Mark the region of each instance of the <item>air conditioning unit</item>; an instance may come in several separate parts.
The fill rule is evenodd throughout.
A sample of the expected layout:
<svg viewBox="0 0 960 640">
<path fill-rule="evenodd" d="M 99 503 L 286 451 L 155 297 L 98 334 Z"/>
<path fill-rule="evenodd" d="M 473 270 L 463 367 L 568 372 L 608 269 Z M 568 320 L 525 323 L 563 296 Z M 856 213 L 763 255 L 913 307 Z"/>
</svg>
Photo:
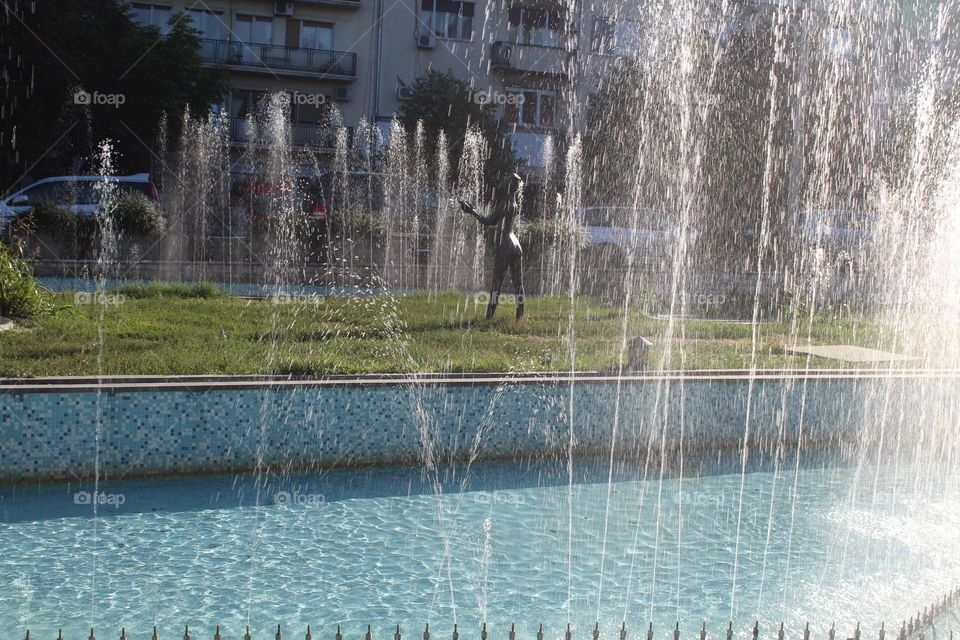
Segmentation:
<svg viewBox="0 0 960 640">
<path fill-rule="evenodd" d="M 491 66 L 495 68 L 509 68 L 513 66 L 511 61 L 513 48 L 511 44 L 506 42 L 499 41 L 492 43 L 491 56 Z"/>
<path fill-rule="evenodd" d="M 425 49 L 434 49 L 436 46 L 436 36 L 433 32 L 429 33 L 419 34 L 417 38 L 417 44 L 418 48 Z"/>
<path fill-rule="evenodd" d="M 334 98 L 336 101 L 345 102 L 352 100 L 353 95 L 352 88 L 344 87 L 338 87 L 334 89 Z"/>
<path fill-rule="evenodd" d="M 406 86 L 398 86 L 396 92 L 397 98 L 402 101 L 409 100 L 414 97 L 414 93 L 413 88 Z"/>
<path fill-rule="evenodd" d="M 294 2 L 290 1 L 277 1 L 275 4 L 274 14 L 278 16 L 294 16 Z"/>
</svg>

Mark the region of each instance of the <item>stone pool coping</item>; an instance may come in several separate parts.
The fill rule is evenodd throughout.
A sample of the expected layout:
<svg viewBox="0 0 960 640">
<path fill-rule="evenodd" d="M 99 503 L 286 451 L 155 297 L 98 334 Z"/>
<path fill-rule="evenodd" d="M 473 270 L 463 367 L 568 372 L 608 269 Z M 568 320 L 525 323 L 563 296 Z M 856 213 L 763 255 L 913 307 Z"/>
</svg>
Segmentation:
<svg viewBox="0 0 960 640">
<path fill-rule="evenodd" d="M 863 369 L 758 370 L 713 370 L 645 372 L 631 372 L 620 375 L 613 372 L 577 372 L 559 371 L 506 374 L 500 373 L 429 373 L 415 374 L 399 373 L 321 376 L 313 378 L 261 375 L 170 375 L 66 376 L 27 378 L 0 378 L 0 393 L 18 393 L 98 390 L 107 391 L 241 389 L 298 387 L 412 385 L 464 385 L 574 383 L 709 381 L 750 381 L 821 379 L 887 379 L 960 378 L 960 369 L 929 369 L 873 368 Z"/>
</svg>

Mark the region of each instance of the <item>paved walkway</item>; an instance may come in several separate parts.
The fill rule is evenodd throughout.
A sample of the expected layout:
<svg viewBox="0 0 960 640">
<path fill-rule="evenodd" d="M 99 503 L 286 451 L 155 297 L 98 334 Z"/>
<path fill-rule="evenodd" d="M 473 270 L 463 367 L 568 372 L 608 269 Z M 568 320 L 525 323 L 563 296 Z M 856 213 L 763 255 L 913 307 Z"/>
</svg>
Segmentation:
<svg viewBox="0 0 960 640">
<path fill-rule="evenodd" d="M 842 361 L 858 363 L 879 363 L 902 362 L 906 363 L 917 362 L 916 358 L 896 353 L 850 345 L 822 345 L 820 346 L 803 346 L 787 347 L 786 352 L 796 354 L 807 354 Z"/>
</svg>

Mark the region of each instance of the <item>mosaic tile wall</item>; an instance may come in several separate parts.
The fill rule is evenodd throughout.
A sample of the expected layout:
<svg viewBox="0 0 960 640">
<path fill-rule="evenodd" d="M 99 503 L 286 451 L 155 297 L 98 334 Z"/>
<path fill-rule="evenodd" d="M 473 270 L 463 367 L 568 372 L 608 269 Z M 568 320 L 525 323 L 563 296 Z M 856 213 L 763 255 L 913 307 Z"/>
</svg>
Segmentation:
<svg viewBox="0 0 960 640">
<path fill-rule="evenodd" d="M 608 448 L 612 440 L 624 453 L 663 442 L 669 449 L 683 438 L 684 448 L 726 446 L 739 447 L 746 434 L 752 446 L 763 447 L 782 439 L 817 442 L 868 435 L 880 425 L 900 424 L 915 414 L 957 428 L 953 408 L 945 423 L 942 408 L 956 405 L 957 381 L 953 378 L 918 379 L 908 377 L 888 379 L 827 378 L 758 380 L 718 379 L 591 381 L 521 382 L 450 384 L 359 384 L 265 388 L 119 390 L 100 394 L 82 390 L 32 391 L 7 386 L 0 394 L 0 481 L 36 479 L 74 479 L 91 475 L 98 459 L 102 477 L 250 469 L 259 463 L 276 468 L 401 462 L 420 459 L 427 452 L 439 460 L 476 454 L 479 458 L 565 452 L 572 439 L 579 450 Z"/>
</svg>

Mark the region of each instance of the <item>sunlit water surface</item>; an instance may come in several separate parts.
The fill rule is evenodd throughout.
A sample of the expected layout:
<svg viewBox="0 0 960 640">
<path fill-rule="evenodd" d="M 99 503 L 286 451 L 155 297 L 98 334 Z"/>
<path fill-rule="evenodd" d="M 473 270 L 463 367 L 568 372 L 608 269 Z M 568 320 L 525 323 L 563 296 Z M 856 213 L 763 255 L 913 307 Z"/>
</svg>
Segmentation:
<svg viewBox="0 0 960 640">
<path fill-rule="evenodd" d="M 456 621 L 464 637 L 479 637 L 479 623 L 486 619 L 491 638 L 505 638 L 513 621 L 520 638 L 532 637 L 541 621 L 547 638 L 560 637 L 568 620 L 576 637 L 588 637 L 597 618 L 603 638 L 613 638 L 624 620 L 632 637 L 644 636 L 648 620 L 666 638 L 679 618 L 684 637 L 695 637 L 704 619 L 711 637 L 721 637 L 731 616 L 738 637 L 746 637 L 756 618 L 770 637 L 781 619 L 797 635 L 805 620 L 822 637 L 834 621 L 839 634 L 851 634 L 858 620 L 873 638 L 882 620 L 891 629 L 953 587 L 960 576 L 960 506 L 955 479 L 916 468 L 839 466 L 807 461 L 796 467 L 795 451 L 785 453 L 778 464 L 762 461 L 741 477 L 737 455 L 728 462 L 688 462 L 688 471 L 661 474 L 659 463 L 616 463 L 610 485 L 606 461 L 575 461 L 573 484 L 568 483 L 566 463 L 460 465 L 429 472 L 421 469 L 379 468 L 280 478 L 218 477 L 104 483 L 96 520 L 86 498 L 90 486 L 7 487 L 0 494 L 0 624 L 10 633 L 30 627 L 33 637 L 87 637 L 91 625 L 104 637 L 123 627 L 144 636 L 152 624 L 178 635 L 188 623 L 194 637 L 211 636 L 216 623 L 234 638 L 249 624 L 255 637 L 272 637 L 277 622 L 300 637 L 309 623 L 318 637 L 332 637 L 339 623 L 347 637 L 359 638 L 371 623 L 375 638 L 392 637 L 396 623 L 406 636 L 419 638 L 428 621 L 435 637 L 448 637 Z"/>
</svg>

